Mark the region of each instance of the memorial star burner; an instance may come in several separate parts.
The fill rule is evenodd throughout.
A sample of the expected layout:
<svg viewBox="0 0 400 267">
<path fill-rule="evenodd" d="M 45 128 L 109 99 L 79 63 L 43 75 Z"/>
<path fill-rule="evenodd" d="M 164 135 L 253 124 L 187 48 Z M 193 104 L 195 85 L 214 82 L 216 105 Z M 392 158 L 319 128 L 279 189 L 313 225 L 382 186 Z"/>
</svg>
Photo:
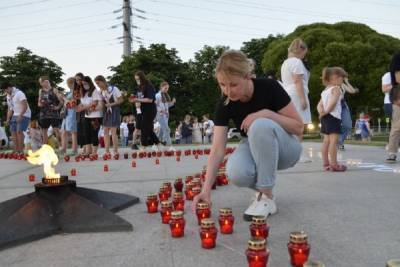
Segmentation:
<svg viewBox="0 0 400 267">
<path fill-rule="evenodd" d="M 77 187 L 75 181 L 56 173 L 53 167 L 58 163 L 58 159 L 52 148 L 48 145 L 44 145 L 35 152 L 29 151 L 27 160 L 33 165 L 43 165 L 45 176 L 40 183 L 35 184 L 35 192 L 20 196 L 0 203 L 0 250 L 20 244 L 33 241 L 53 234 L 66 233 L 102 232 L 121 231 L 133 231 L 133 225 L 113 213 L 126 208 L 139 202 L 137 197 L 128 195 L 86 188 Z"/>
</svg>

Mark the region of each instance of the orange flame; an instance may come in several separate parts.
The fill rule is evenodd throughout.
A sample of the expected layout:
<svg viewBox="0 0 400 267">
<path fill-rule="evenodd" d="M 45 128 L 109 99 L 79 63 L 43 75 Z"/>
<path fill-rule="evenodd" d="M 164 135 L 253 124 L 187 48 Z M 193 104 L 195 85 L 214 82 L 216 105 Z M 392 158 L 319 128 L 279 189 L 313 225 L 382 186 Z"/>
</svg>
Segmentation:
<svg viewBox="0 0 400 267">
<path fill-rule="evenodd" d="M 58 158 L 53 149 L 51 146 L 45 144 L 38 150 L 34 152 L 31 150 L 28 151 L 28 156 L 27 158 L 28 162 L 34 165 L 43 165 L 45 176 L 45 178 L 51 179 L 54 178 L 60 178 L 60 174 L 59 173 L 55 173 L 55 169 L 51 165 L 55 166 L 58 162 Z"/>
</svg>

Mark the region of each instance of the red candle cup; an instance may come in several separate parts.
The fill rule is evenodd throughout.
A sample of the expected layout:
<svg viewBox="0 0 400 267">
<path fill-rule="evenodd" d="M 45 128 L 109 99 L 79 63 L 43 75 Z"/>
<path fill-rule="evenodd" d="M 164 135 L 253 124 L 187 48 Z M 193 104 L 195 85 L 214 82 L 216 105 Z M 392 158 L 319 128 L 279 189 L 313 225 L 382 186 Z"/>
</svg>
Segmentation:
<svg viewBox="0 0 400 267">
<path fill-rule="evenodd" d="M 157 198 L 157 194 L 153 193 L 147 196 L 147 202 L 146 200 L 147 209 L 148 213 L 157 213 L 158 211 L 158 204 L 159 202 Z"/>
<path fill-rule="evenodd" d="M 177 163 L 178 162 L 180 162 L 180 157 L 178 155 L 176 158 Z"/>
<path fill-rule="evenodd" d="M 160 151 L 159 150 L 156 154 L 157 157 L 162 157 L 162 152 Z"/>
<path fill-rule="evenodd" d="M 180 211 L 184 211 L 184 204 L 185 202 L 183 197 L 183 193 L 181 192 L 175 192 L 174 195 L 173 200 L 173 204 L 174 210 Z"/>
<path fill-rule="evenodd" d="M 64 155 L 64 160 L 67 162 L 69 162 L 70 158 L 70 156 L 66 155 L 65 157 Z"/>
<path fill-rule="evenodd" d="M 146 153 L 144 152 L 139 152 L 139 154 L 138 154 L 140 159 L 144 158 L 146 155 Z"/>
<path fill-rule="evenodd" d="M 219 211 L 219 220 L 220 230 L 221 234 L 231 234 L 233 233 L 234 217 L 231 208 L 221 208 Z"/>
<path fill-rule="evenodd" d="M 105 164 L 103 168 L 104 173 L 105 172 L 108 172 L 109 170 L 109 168 L 107 164 Z"/>
<path fill-rule="evenodd" d="M 174 153 L 176 153 L 176 156 L 180 157 L 182 155 L 182 151 L 180 150 L 178 150 Z"/>
<path fill-rule="evenodd" d="M 187 184 L 185 188 L 185 196 L 187 200 L 193 200 L 193 196 L 192 187 L 191 183 L 189 184 Z"/>
<path fill-rule="evenodd" d="M 147 152 L 147 158 L 151 158 L 152 157 L 152 153 L 151 152 Z"/>
<path fill-rule="evenodd" d="M 190 194 L 191 199 L 193 200 L 196 195 L 200 194 L 201 190 L 201 187 L 193 187 Z"/>
<path fill-rule="evenodd" d="M 124 159 L 128 159 L 129 158 L 129 154 L 128 153 L 124 153 Z"/>
<path fill-rule="evenodd" d="M 163 185 L 171 195 L 172 192 L 172 186 L 171 182 L 164 182 Z"/>
<path fill-rule="evenodd" d="M 77 172 L 75 168 L 71 169 L 71 176 L 76 176 Z"/>
<path fill-rule="evenodd" d="M 202 185 L 201 180 L 200 178 L 193 178 L 192 182 L 191 183 L 193 188 L 196 187 L 200 187 L 201 189 Z"/>
<path fill-rule="evenodd" d="M 78 162 L 80 161 L 81 157 L 79 156 L 75 156 L 75 161 Z"/>
<path fill-rule="evenodd" d="M 134 169 L 136 166 L 136 162 L 134 160 L 131 162 L 131 165 Z"/>
<path fill-rule="evenodd" d="M 115 155 L 114 153 L 114 158 L 115 160 L 119 160 L 119 154 L 117 152 Z"/>
<path fill-rule="evenodd" d="M 186 186 L 191 183 L 192 179 L 193 181 L 193 176 L 186 176 L 185 180 L 185 184 Z"/>
<path fill-rule="evenodd" d="M 246 255 L 249 267 L 266 267 L 268 262 L 269 255 L 270 253 L 266 245 L 266 240 L 264 239 L 252 239 L 248 241 L 248 248 L 246 251 Z"/>
<path fill-rule="evenodd" d="M 174 183 L 174 187 L 176 192 L 182 192 L 183 190 L 183 185 L 182 178 L 177 178 Z"/>
<path fill-rule="evenodd" d="M 159 165 L 160 163 L 159 159 L 157 158 L 155 161 L 155 165 Z"/>
<path fill-rule="evenodd" d="M 307 234 L 303 231 L 298 231 L 300 232 L 294 232 L 290 233 L 290 240 L 287 246 L 290 257 L 290 261 L 292 266 L 295 267 L 302 267 L 305 262 L 307 262 L 309 256 L 310 250 L 310 246 L 307 242 L 308 238 Z"/>
<path fill-rule="evenodd" d="M 171 217 L 171 213 L 173 210 L 172 206 L 172 202 L 170 201 L 162 201 L 161 203 L 161 207 L 160 212 L 163 225 L 164 224 L 168 224 L 170 221 Z"/>
<path fill-rule="evenodd" d="M 202 248 L 207 249 L 211 249 L 215 247 L 216 246 L 217 230 L 215 227 L 215 223 L 212 219 L 206 218 L 208 219 L 203 219 L 201 223 L 200 235 Z"/>
<path fill-rule="evenodd" d="M 167 190 L 164 186 L 161 186 L 158 194 L 159 196 L 160 201 L 164 201 L 168 200 L 169 196 L 169 194 Z"/>
<path fill-rule="evenodd" d="M 269 227 L 266 221 L 266 217 L 264 216 L 253 216 L 252 219 L 252 223 L 251 223 L 249 228 L 250 230 L 251 237 L 256 238 L 260 238 L 267 239 L 269 235 Z"/>
<path fill-rule="evenodd" d="M 106 154 L 104 154 L 103 157 L 102 157 L 104 161 L 107 161 L 108 159 L 108 155 Z"/>
<path fill-rule="evenodd" d="M 131 157 L 132 155 L 132 159 L 136 159 L 138 155 L 137 154 L 135 151 L 134 153 L 132 153 Z"/>
<path fill-rule="evenodd" d="M 196 208 L 196 213 L 198 221 L 198 225 L 201 225 L 202 220 L 211 217 L 211 212 L 209 204 L 205 202 L 198 202 Z"/>
<path fill-rule="evenodd" d="M 33 174 L 31 174 L 28 176 L 29 182 L 34 182 L 35 180 L 35 175 Z"/>
<path fill-rule="evenodd" d="M 155 151 L 151 152 L 151 156 L 154 157 L 158 156 L 157 155 L 157 153 L 158 152 Z"/>
<path fill-rule="evenodd" d="M 184 236 L 185 220 L 183 217 L 183 212 L 181 211 L 172 211 L 171 214 L 171 219 L 169 223 L 170 225 L 171 232 L 171 236 L 174 238 L 179 238 Z"/>
</svg>

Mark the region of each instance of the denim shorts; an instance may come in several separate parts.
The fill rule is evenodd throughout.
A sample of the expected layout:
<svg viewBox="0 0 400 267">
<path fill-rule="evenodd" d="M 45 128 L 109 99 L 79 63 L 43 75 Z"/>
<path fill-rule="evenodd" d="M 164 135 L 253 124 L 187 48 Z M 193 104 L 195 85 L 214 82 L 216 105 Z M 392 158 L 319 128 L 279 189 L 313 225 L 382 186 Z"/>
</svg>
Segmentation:
<svg viewBox="0 0 400 267">
<path fill-rule="evenodd" d="M 17 123 L 17 116 L 13 116 L 10 122 L 10 130 L 13 134 L 14 133 L 18 131 L 26 131 L 29 125 L 30 119 L 29 117 L 24 117 L 23 115 L 21 122 Z"/>
</svg>

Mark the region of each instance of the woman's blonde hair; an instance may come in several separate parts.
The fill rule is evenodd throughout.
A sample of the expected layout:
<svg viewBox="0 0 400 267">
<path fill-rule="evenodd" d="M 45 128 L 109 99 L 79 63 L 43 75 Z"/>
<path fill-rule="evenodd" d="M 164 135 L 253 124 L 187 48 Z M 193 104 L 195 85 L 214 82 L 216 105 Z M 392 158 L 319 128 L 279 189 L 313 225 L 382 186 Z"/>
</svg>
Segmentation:
<svg viewBox="0 0 400 267">
<path fill-rule="evenodd" d="M 220 74 L 227 76 L 239 76 L 244 77 L 252 73 L 254 69 L 254 61 L 248 58 L 243 52 L 236 50 L 226 50 L 220 57 L 217 62 L 215 70 L 215 75 Z"/>
<path fill-rule="evenodd" d="M 339 67 L 325 67 L 322 72 L 322 81 L 325 86 L 327 86 L 333 74 L 343 78 L 348 77 L 348 75 L 346 71 L 343 68 Z"/>
<path fill-rule="evenodd" d="M 293 56 L 294 56 L 298 57 L 301 53 L 303 51 L 307 49 L 309 49 L 308 48 L 305 42 L 300 38 L 295 38 L 297 39 L 294 39 L 288 48 L 288 57 Z"/>
</svg>

